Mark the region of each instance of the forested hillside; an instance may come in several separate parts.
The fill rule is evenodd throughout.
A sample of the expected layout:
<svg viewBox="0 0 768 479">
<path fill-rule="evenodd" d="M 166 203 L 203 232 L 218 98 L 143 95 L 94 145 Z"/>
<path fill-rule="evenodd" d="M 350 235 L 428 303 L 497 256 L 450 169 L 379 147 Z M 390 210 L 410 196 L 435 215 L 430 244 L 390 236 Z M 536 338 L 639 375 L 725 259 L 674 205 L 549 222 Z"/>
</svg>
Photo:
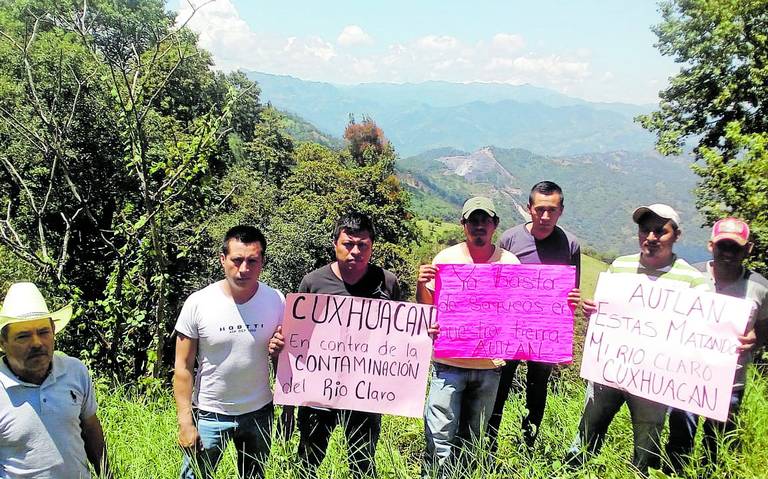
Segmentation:
<svg viewBox="0 0 768 479">
<path fill-rule="evenodd" d="M 429 149 L 445 147 L 473 150 L 486 145 L 524 148 L 538 153 L 555 155 L 624 150 L 648 150 L 652 148 L 653 138 L 632 120 L 635 115 L 650 112 L 651 106 L 614 103 L 591 103 L 549 90 L 528 85 L 510 85 L 486 83 L 461 84 L 444 82 L 429 82 L 413 84 L 379 84 L 343 85 L 305 81 L 293 77 L 247 72 L 248 77 L 261 85 L 263 97 L 280 108 L 299 115 L 325 131 L 337 131 L 345 125 L 350 114 L 371 116 L 385 130 L 399 152 L 406 157 Z"/>
<path fill-rule="evenodd" d="M 494 198 L 502 214 L 502 227 L 506 228 L 525 220 L 530 186 L 543 179 L 555 181 L 564 188 L 567 208 L 560 222 L 596 250 L 615 254 L 633 252 L 636 248 L 636 228 L 629 215 L 637 206 L 664 200 L 679 210 L 682 218 L 684 234 L 677 248 L 680 253 L 697 262 L 706 256 L 707 232 L 700 228 L 703 222 L 691 200 L 697 178 L 683 158 L 666 158 L 654 153 L 645 154 L 625 152 L 598 153 L 557 157 L 545 157 L 526 150 L 489 147 L 470 153 L 452 149 L 433 150 L 400 161 L 398 165 L 403 181 L 413 193 L 414 210 L 421 216 L 435 216 L 454 222 L 457 210 L 466 197 L 475 194 L 485 194 Z"/>
<path fill-rule="evenodd" d="M 182 26 L 178 28 L 162 0 L 135 2 L 90 1 L 84 11 L 76 3 L 29 0 L 0 3 L 0 199 L 4 212 L 0 225 L 0 283 L 32 279 L 42 287 L 54 305 L 72 301 L 77 311 L 73 322 L 58 339 L 58 347 L 85 360 L 103 375 L 121 380 L 165 375 L 172 365 L 173 341 L 169 341 L 182 301 L 194 290 L 220 277 L 218 258 L 222 234 L 236 223 L 250 223 L 263 229 L 269 239 L 269 261 L 263 279 L 285 291 L 294 291 L 303 274 L 331 259 L 330 231 L 338 214 L 352 210 L 368 212 L 378 224 L 380 233 L 375 260 L 400 274 L 407 292 L 414 265 L 408 247 L 415 238 L 408 196 L 394 175 L 395 153 L 383 139 L 371 148 L 365 122 L 347 125 L 348 148 L 334 150 L 317 143 L 336 146 L 338 141 L 322 134 L 301 119 L 281 114 L 261 101 L 258 86 L 240 73 L 214 73 L 210 54 L 198 48 L 196 36 Z"/>
</svg>

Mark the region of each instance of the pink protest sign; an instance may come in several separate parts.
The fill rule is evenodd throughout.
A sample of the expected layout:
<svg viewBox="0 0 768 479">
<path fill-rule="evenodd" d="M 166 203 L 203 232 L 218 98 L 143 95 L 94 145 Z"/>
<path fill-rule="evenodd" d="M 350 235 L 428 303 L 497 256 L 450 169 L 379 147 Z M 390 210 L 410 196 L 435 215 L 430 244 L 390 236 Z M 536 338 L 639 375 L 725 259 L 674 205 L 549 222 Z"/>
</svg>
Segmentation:
<svg viewBox="0 0 768 479">
<path fill-rule="evenodd" d="M 437 317 L 441 332 L 435 343 L 435 358 L 486 358 L 521 359 L 552 363 L 567 363 L 572 361 L 573 315 L 567 304 L 567 294 L 575 285 L 575 267 L 558 265 L 464 264 L 438 264 L 434 303 L 438 310 Z"/>
<path fill-rule="evenodd" d="M 615 274 L 601 273 L 595 296 L 599 309 L 591 317 L 586 337 L 580 374 L 583 378 L 630 392 L 635 395 L 677 408 L 722 421 L 727 418 L 738 356 L 738 336 L 744 332 L 754 306 L 750 301 L 688 288 L 676 281 L 654 280 L 642 274 Z"/>
<path fill-rule="evenodd" d="M 279 356 L 274 398 L 276 404 L 325 407 L 418 417 L 422 417 L 433 340 L 428 335 L 428 327 L 434 320 L 435 310 L 432 306 L 356 297 L 301 293 L 288 295 L 282 327 L 285 345 Z"/>
</svg>

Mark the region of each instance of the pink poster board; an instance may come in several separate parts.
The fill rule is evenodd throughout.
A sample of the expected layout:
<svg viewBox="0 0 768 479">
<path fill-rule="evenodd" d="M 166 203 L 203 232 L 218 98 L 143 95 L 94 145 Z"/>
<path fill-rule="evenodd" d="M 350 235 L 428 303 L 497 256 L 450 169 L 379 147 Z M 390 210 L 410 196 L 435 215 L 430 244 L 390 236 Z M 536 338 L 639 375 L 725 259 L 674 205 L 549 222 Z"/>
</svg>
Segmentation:
<svg viewBox="0 0 768 479">
<path fill-rule="evenodd" d="M 558 265 L 462 264 L 444 264 L 438 266 L 434 299 L 441 333 L 435 343 L 435 358 L 460 358 L 521 359 L 552 363 L 567 363 L 572 362 L 573 314 L 567 304 L 567 295 L 575 286 L 575 267 Z"/>
<path fill-rule="evenodd" d="M 650 278 L 646 275 L 601 273 L 595 295 L 599 310 L 591 316 L 585 342 L 580 374 L 583 378 L 629 392 L 635 395 L 677 408 L 722 421 L 727 418 L 738 356 L 738 336 L 745 331 L 753 306 L 750 301 L 688 288 L 679 283 Z"/>
<path fill-rule="evenodd" d="M 285 345 L 279 356 L 274 396 L 276 404 L 337 408 L 414 417 L 421 417 L 423 412 L 432 346 L 432 341 L 427 332 L 430 323 L 435 321 L 435 310 L 432 306 L 356 297 L 300 293 L 288 295 L 282 327 Z"/>
</svg>

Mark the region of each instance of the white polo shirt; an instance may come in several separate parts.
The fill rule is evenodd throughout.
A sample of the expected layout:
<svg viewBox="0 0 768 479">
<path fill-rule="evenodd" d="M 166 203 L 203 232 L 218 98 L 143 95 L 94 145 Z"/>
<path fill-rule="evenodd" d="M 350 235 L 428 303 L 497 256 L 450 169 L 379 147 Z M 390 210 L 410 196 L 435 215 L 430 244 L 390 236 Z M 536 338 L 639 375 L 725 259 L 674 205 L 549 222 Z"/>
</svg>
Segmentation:
<svg viewBox="0 0 768 479">
<path fill-rule="evenodd" d="M 92 382 L 84 363 L 57 351 L 53 358 L 53 366 L 50 374 L 41 385 L 23 382 L 9 369 L 4 359 L 0 359 L 0 456 L 0 478 L 70 479 L 91 478 L 82 437 L 81 421 L 91 417 L 96 413 L 97 407 Z"/>
</svg>

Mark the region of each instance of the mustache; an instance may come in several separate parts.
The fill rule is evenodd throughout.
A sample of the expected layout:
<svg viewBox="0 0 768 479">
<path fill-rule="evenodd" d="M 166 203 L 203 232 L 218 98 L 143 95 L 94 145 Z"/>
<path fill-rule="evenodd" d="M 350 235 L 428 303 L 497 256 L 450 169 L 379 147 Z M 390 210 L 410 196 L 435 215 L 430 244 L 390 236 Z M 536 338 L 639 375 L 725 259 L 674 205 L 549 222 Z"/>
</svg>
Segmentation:
<svg viewBox="0 0 768 479">
<path fill-rule="evenodd" d="M 48 355 L 48 351 L 47 348 L 43 347 L 39 347 L 31 350 L 30 351 L 28 355 L 30 358 L 39 356 Z"/>
</svg>

